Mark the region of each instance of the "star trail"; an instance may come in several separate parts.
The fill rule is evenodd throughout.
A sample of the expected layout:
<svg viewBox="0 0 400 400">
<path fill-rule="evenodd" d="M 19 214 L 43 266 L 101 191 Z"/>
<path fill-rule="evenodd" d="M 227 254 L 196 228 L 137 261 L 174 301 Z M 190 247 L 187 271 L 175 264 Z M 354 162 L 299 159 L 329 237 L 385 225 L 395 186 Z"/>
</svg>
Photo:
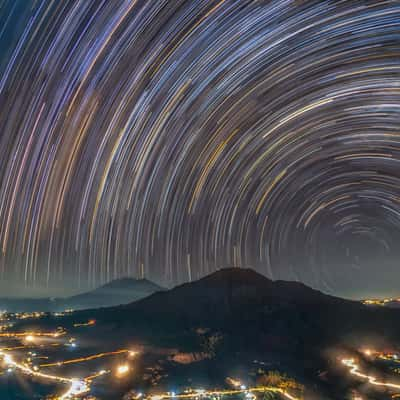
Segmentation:
<svg viewBox="0 0 400 400">
<path fill-rule="evenodd" d="M 167 285 L 193 280 L 224 266 L 252 267 L 272 278 L 299 280 L 325 291 L 344 292 L 352 279 L 353 286 L 393 289 L 400 276 L 396 261 L 400 255 L 400 3 L 396 1 L 308 1 L 222 0 L 212 1 L 8 0 L 0 2 L 0 278 L 9 283 L 21 282 L 28 287 L 51 287 L 63 283 L 71 287 L 95 286 L 121 276 L 145 277 Z"/>
</svg>

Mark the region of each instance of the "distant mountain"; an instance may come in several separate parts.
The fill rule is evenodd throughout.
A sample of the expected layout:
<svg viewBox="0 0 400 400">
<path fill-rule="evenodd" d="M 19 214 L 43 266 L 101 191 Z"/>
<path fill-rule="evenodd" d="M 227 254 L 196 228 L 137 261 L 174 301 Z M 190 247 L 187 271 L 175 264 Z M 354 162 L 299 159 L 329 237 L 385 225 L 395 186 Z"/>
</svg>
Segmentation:
<svg viewBox="0 0 400 400">
<path fill-rule="evenodd" d="M 149 280 L 143 279 L 122 278 L 122 279 L 115 280 L 98 288 L 93 291 L 70 297 L 62 300 L 63 309 L 72 309 L 76 310 L 103 307 L 107 307 L 129 303 L 146 297 L 156 292 L 164 290 L 162 288 Z"/>
<path fill-rule="evenodd" d="M 150 281 L 145 279 L 122 278 L 110 282 L 100 287 L 88 292 L 65 298 L 57 298 L 53 299 L 49 298 L 35 299 L 16 299 L 10 298 L 0 299 L 0 309 L 11 312 L 52 311 L 50 312 L 63 311 L 67 309 L 80 310 L 93 308 L 108 307 L 129 303 L 143 298 L 164 289 Z"/>
</svg>

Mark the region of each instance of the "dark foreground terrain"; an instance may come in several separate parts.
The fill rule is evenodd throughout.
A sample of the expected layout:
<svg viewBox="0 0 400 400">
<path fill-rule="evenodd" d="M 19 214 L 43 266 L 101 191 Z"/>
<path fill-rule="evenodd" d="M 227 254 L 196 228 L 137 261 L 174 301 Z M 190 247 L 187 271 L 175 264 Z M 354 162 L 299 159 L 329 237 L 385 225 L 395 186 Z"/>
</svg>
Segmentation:
<svg viewBox="0 0 400 400">
<path fill-rule="evenodd" d="M 291 388 L 294 382 L 305 388 L 302 395 L 297 388 L 292 392 L 304 399 L 323 399 L 340 400 L 360 398 L 374 400 L 391 399 L 400 389 L 367 383 L 368 379 L 350 374 L 350 368 L 342 363 L 343 359 L 354 358 L 363 374 L 372 375 L 382 382 L 399 383 L 395 358 L 400 342 L 400 310 L 365 306 L 361 303 L 329 296 L 296 282 L 272 281 L 251 270 L 243 269 L 223 269 L 196 282 L 177 287 L 171 290 L 155 293 L 144 299 L 122 306 L 77 312 L 60 317 L 46 316 L 34 321 L 21 320 L 12 328 L 21 332 L 38 331 L 51 331 L 59 327 L 78 339 L 80 347 L 74 350 L 74 357 L 84 357 L 88 355 L 120 349 L 135 349 L 138 353 L 132 362 L 133 373 L 125 379 L 113 379 L 113 373 L 100 377 L 91 387 L 91 393 L 101 399 L 134 398 L 132 393 L 180 391 L 188 387 L 216 388 L 226 385 L 226 377 L 234 377 L 250 386 L 268 385 L 279 380 Z M 119 362 L 124 362 L 124 354 L 116 358 L 59 366 L 57 374 L 87 376 L 103 368 L 113 370 Z M 46 357 L 59 360 L 73 357 L 62 348 L 53 349 Z M 394 354 L 391 365 L 386 359 L 385 351 Z M 372 348 L 374 353 L 363 351 Z"/>
</svg>

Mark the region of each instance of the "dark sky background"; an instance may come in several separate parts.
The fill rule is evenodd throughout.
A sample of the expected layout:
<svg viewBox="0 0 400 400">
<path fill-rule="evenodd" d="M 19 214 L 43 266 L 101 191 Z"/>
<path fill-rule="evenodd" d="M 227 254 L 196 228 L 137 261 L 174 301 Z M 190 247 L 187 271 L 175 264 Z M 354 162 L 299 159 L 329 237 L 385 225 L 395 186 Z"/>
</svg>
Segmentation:
<svg viewBox="0 0 400 400">
<path fill-rule="evenodd" d="M 219 0 L 215 1 L 8 0 L 0 2 L 0 286 L 5 294 L 60 294 L 92 287 L 121 276 L 145 277 L 167 286 L 195 279 L 225 266 L 251 267 L 273 279 L 299 280 L 327 292 L 352 297 L 400 293 L 400 3 L 396 1 L 310 1 Z"/>
</svg>

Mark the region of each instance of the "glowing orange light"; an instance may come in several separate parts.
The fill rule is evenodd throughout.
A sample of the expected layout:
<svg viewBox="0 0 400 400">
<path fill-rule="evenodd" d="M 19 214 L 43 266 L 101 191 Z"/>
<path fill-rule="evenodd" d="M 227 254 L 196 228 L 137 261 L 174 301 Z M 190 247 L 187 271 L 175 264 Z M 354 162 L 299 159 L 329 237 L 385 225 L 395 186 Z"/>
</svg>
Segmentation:
<svg viewBox="0 0 400 400">
<path fill-rule="evenodd" d="M 118 377 L 121 377 L 125 375 L 129 372 L 130 369 L 128 365 L 126 364 L 124 364 L 117 367 L 116 373 Z"/>
<path fill-rule="evenodd" d="M 372 350 L 368 349 L 366 349 L 365 348 L 364 353 L 366 356 L 371 356 L 372 354 Z"/>
</svg>

